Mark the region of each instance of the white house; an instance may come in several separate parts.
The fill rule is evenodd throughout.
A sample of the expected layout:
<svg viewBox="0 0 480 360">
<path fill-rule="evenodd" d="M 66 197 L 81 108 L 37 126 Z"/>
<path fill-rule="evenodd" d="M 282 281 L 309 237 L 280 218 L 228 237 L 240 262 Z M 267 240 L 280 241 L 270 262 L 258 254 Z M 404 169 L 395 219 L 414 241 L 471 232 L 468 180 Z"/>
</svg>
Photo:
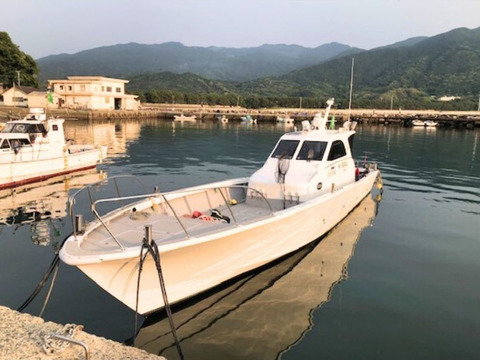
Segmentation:
<svg viewBox="0 0 480 360">
<path fill-rule="evenodd" d="M 138 96 L 125 94 L 125 85 L 129 80 L 116 79 L 99 76 L 68 76 L 66 80 L 49 80 L 49 87 L 55 96 L 58 96 L 58 107 L 65 107 L 79 109 L 108 110 L 138 110 L 139 106 Z"/>
<path fill-rule="evenodd" d="M 28 95 L 32 92 L 37 91 L 38 89 L 31 87 L 18 86 L 14 85 L 13 87 L 6 90 L 1 94 L 3 97 L 3 105 L 12 106 L 25 107 L 29 107 L 28 100 Z"/>
</svg>

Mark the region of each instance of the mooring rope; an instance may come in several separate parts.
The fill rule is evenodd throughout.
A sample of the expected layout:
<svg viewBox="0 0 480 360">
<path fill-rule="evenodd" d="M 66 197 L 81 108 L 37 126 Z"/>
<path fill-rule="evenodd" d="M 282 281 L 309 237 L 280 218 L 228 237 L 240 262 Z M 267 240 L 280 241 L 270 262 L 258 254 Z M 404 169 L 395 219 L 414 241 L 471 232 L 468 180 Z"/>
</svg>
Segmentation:
<svg viewBox="0 0 480 360">
<path fill-rule="evenodd" d="M 57 252 L 54 258 L 40 281 L 34 290 L 21 306 L 17 308 L 17 311 L 21 312 L 32 302 L 42 289 L 45 285 L 50 277 L 55 271 L 55 274 L 57 269 L 60 263 L 59 252 Z M 70 235 L 62 241 L 59 250 L 60 250 Z M 46 305 L 44 304 L 44 308 L 42 310 L 42 314 Z M 49 293 L 47 296 L 49 297 Z"/>
<path fill-rule="evenodd" d="M 160 254 L 157 245 L 154 240 L 144 238 L 143 241 L 140 253 L 139 270 L 137 281 L 136 303 L 134 337 L 134 344 L 136 335 L 137 328 L 138 306 L 139 296 L 140 280 L 144 262 L 148 254 L 150 254 L 155 262 L 164 303 L 164 307 L 166 311 L 169 323 L 175 342 L 180 359 L 183 360 L 184 358 L 176 331 L 176 328 L 173 320 L 173 316 L 168 299 L 160 260 Z M 146 253 L 144 254 L 144 249 L 146 249 Z"/>
</svg>

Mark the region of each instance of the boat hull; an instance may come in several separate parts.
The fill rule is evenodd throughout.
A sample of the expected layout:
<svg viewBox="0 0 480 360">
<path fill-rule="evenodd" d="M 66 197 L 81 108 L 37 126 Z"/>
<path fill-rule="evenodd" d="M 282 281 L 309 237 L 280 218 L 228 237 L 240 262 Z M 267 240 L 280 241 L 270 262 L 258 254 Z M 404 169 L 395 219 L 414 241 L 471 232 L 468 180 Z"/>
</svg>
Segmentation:
<svg viewBox="0 0 480 360">
<path fill-rule="evenodd" d="M 301 248 L 325 234 L 344 218 L 369 194 L 379 172 L 373 171 L 362 179 L 342 188 L 313 200 L 276 212 L 271 216 L 252 223 L 239 225 L 204 239 L 187 240 L 188 244 L 176 247 L 159 245 L 160 256 L 169 302 L 174 303 L 180 302 L 238 276 L 253 270 Z M 116 259 L 77 264 L 78 268 L 105 290 L 132 309 L 136 309 L 139 253 L 136 257 L 126 257 L 121 255 Z M 139 289 L 138 310 L 139 314 L 146 314 L 164 307 L 157 271 L 153 259 L 148 255 L 143 267 Z"/>
<path fill-rule="evenodd" d="M 94 168 L 98 163 L 102 162 L 106 155 L 106 147 L 104 148 L 95 148 L 84 151 L 80 151 L 72 154 L 66 154 L 60 157 L 30 160 L 15 161 L 0 163 L 0 189 L 9 188 L 40 181 L 53 177 L 70 173 Z"/>
</svg>

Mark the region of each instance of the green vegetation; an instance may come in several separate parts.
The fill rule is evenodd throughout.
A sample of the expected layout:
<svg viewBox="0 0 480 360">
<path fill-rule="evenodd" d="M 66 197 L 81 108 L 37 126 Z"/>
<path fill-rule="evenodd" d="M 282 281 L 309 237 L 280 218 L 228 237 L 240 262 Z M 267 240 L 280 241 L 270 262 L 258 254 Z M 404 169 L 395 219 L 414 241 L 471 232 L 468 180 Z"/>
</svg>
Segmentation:
<svg viewBox="0 0 480 360">
<path fill-rule="evenodd" d="M 480 91 L 480 28 L 472 30 L 462 28 L 430 38 L 417 38 L 374 50 L 361 52 L 355 55 L 354 87 L 353 106 L 359 108 L 386 108 L 456 110 L 477 110 Z M 176 91 L 175 98 L 177 102 L 201 101 L 205 103 L 235 105 L 238 100 L 240 105 L 253 108 L 262 107 L 299 107 L 301 97 L 303 107 L 314 107 L 323 106 L 323 102 L 330 97 L 335 97 L 337 106 L 341 108 L 347 108 L 352 55 L 346 55 L 306 68 L 296 70 L 284 75 L 241 82 L 223 82 L 207 80 L 192 74 L 177 75 L 173 83 L 164 78 L 158 78 L 152 82 L 145 82 L 149 89 Z M 441 96 L 457 96 L 456 100 L 447 102 L 437 101 Z M 136 78 L 131 81 L 140 89 L 144 89 Z M 154 100 L 147 92 L 145 97 L 147 101 Z M 165 94 L 167 101 L 172 98 Z"/>
<path fill-rule="evenodd" d="M 19 50 L 19 47 L 12 42 L 9 36 L 6 32 L 0 32 L 0 81 L 7 87 L 13 86 L 13 83 L 18 81 L 18 75 L 17 71 L 20 71 L 20 83 L 24 86 L 29 86 L 38 87 L 38 69 L 34 59 L 30 56 Z"/>
<path fill-rule="evenodd" d="M 130 79 L 127 89 L 130 93 L 137 94 L 142 102 L 165 103 L 198 103 L 218 105 L 239 105 L 249 108 L 272 107 L 323 107 L 327 98 L 336 97 L 336 107 L 344 108 L 348 107 L 351 61 L 355 57 L 353 108 L 372 108 L 462 110 L 477 110 L 480 91 L 480 28 L 472 30 L 461 28 L 429 38 L 418 37 L 380 48 L 364 51 L 339 44 L 329 44 L 313 49 L 308 49 L 293 45 L 264 45 L 260 47 L 243 49 L 186 47 L 178 43 L 154 45 L 127 44 L 94 49 L 71 55 L 60 55 L 50 56 L 39 60 L 43 78 L 55 78 L 66 75 L 101 75 Z M 22 71 L 22 84 L 36 84 L 36 69 L 34 61 L 12 44 L 6 33 L 0 33 L 1 58 L 0 73 L 7 85 L 14 81 L 17 69 Z M 453 96 L 456 100 L 445 102 L 437 100 L 443 96 Z"/>
</svg>

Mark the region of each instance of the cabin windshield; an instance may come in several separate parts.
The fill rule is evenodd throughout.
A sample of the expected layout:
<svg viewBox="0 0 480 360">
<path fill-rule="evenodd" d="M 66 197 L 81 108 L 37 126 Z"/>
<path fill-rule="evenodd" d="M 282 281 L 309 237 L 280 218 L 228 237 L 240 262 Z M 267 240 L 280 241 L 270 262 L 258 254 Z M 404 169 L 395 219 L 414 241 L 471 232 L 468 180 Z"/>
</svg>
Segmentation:
<svg viewBox="0 0 480 360">
<path fill-rule="evenodd" d="M 8 122 L 2 130 L 2 133 L 43 133 L 47 132 L 43 124 L 29 124 L 19 123 L 11 124 L 13 123 L 8 124 Z"/>
<path fill-rule="evenodd" d="M 312 161 L 310 160 L 318 161 L 322 161 L 326 148 L 328 143 L 319 141 L 304 141 L 296 159 L 299 160 L 303 160 Z"/>
<path fill-rule="evenodd" d="M 299 140 L 281 140 L 277 145 L 271 156 L 271 157 L 276 158 L 288 159 L 292 159 L 293 156 L 298 146 L 299 142 Z"/>
</svg>

